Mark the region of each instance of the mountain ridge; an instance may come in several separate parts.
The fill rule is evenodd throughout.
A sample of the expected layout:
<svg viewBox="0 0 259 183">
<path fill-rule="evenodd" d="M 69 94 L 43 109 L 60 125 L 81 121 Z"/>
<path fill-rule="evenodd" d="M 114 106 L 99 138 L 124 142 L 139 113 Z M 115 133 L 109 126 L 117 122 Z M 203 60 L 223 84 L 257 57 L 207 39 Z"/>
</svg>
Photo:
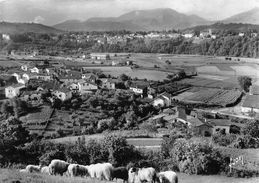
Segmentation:
<svg viewBox="0 0 259 183">
<path fill-rule="evenodd" d="M 221 21 L 224 23 L 240 23 L 255 24 L 259 24 L 259 7 L 256 7 L 252 9 L 244 12 L 239 13 L 223 20 Z"/>
<path fill-rule="evenodd" d="M 47 26 L 42 24 L 30 23 L 24 23 L 6 22 L 0 22 L 0 33 L 7 33 L 11 34 L 20 33 L 30 32 L 39 33 L 60 33 L 64 31 L 60 30 L 59 30 L 53 27 Z"/>
<path fill-rule="evenodd" d="M 87 31 L 96 29 L 99 30 L 124 30 L 122 29 L 137 31 L 156 30 L 177 29 L 186 28 L 191 26 L 207 24 L 211 21 L 209 21 L 204 19 L 196 15 L 186 15 L 169 8 L 157 8 L 159 9 L 143 10 L 135 10 L 121 15 L 117 17 L 92 17 L 85 21 L 78 23 L 77 28 L 71 26 L 65 22 L 62 22 L 53 26 L 58 29 L 75 31 L 76 30 L 83 30 Z M 106 25 L 100 26 L 101 21 L 102 23 L 106 22 Z M 109 22 L 114 25 L 112 26 L 109 25 Z"/>
</svg>

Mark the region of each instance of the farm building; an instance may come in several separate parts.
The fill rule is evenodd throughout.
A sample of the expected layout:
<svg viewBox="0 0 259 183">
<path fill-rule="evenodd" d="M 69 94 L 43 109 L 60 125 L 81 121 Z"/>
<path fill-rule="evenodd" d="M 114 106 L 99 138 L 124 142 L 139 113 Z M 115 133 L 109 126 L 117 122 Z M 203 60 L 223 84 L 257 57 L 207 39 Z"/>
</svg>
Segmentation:
<svg viewBox="0 0 259 183">
<path fill-rule="evenodd" d="M 165 92 L 161 94 L 160 94 L 155 98 L 153 102 L 153 106 L 158 107 L 156 106 L 167 107 L 171 105 L 171 95 L 169 93 Z"/>
<path fill-rule="evenodd" d="M 94 91 L 98 89 L 98 86 L 94 83 L 89 82 L 82 80 L 81 81 L 80 80 L 78 84 L 79 86 L 79 91 L 81 94 L 88 93 L 91 91 Z"/>
<path fill-rule="evenodd" d="M 205 122 L 213 126 L 212 133 L 214 134 L 220 131 L 222 131 L 226 133 L 227 134 L 231 133 L 232 126 L 233 128 L 234 126 L 240 129 L 243 125 L 241 124 L 232 123 L 230 120 L 222 119 L 205 119 Z"/>
<path fill-rule="evenodd" d="M 64 101 L 72 98 L 72 92 L 67 88 L 63 88 L 59 89 L 53 92 L 53 96 L 54 95 L 62 101 Z"/>
<path fill-rule="evenodd" d="M 256 112 L 254 113 L 259 113 L 259 95 L 247 95 L 241 107 L 241 111 L 245 113 Z"/>
<path fill-rule="evenodd" d="M 100 53 L 92 53 L 91 55 L 91 59 L 98 60 L 110 60 L 110 55 L 109 54 L 105 54 L 104 52 L 104 54 Z"/>
<path fill-rule="evenodd" d="M 130 91 L 131 90 L 136 94 L 140 94 L 142 96 L 146 96 L 147 94 L 147 86 L 145 85 L 136 84 L 136 85 L 130 87 Z"/>
<path fill-rule="evenodd" d="M 74 71 L 69 71 L 69 72 L 63 75 L 58 76 L 60 81 L 61 81 L 67 84 L 67 83 L 72 82 L 78 82 L 78 80 L 82 79 L 82 74 L 80 72 Z"/>
<path fill-rule="evenodd" d="M 26 87 L 24 86 L 26 85 L 20 84 L 16 84 L 5 88 L 5 94 L 6 98 L 13 98 L 19 95 L 20 94 L 20 90 Z"/>
<path fill-rule="evenodd" d="M 189 127 L 194 135 L 203 136 L 211 136 L 212 134 L 212 132 L 213 126 L 210 124 L 202 122 L 200 119 L 189 116 L 188 117 L 187 121 L 189 125 Z"/>
<path fill-rule="evenodd" d="M 102 83 L 101 87 L 105 89 L 116 89 L 116 81 L 111 79 L 103 78 L 99 80 L 103 81 L 102 82 Z"/>
</svg>

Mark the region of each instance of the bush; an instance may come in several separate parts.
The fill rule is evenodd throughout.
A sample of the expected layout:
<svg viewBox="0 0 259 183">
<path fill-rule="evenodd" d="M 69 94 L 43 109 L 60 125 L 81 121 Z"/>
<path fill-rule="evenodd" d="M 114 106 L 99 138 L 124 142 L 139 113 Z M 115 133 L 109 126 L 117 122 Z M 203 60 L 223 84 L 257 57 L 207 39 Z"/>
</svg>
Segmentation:
<svg viewBox="0 0 259 183">
<path fill-rule="evenodd" d="M 247 148 L 259 148 L 259 139 L 257 138 L 253 138 L 252 136 L 248 135 L 242 135 L 244 136 L 239 136 L 236 140 L 233 145 L 233 147 L 242 149 Z"/>
<path fill-rule="evenodd" d="M 213 135 L 212 139 L 214 143 L 215 143 L 221 146 L 228 146 L 234 142 L 237 138 L 238 137 L 234 134 L 229 134 L 225 135 L 218 133 L 214 135 Z"/>
<path fill-rule="evenodd" d="M 136 158 L 137 160 L 139 155 L 138 151 L 135 150 L 133 146 L 129 145 L 124 137 L 122 137 L 114 135 L 108 135 L 102 140 L 101 145 L 103 149 L 108 151 L 108 161 L 113 164 L 116 165 L 125 165 L 129 163 L 130 161 L 134 161 Z"/>
<path fill-rule="evenodd" d="M 185 139 L 177 139 L 175 142 L 173 147 L 170 152 L 170 157 L 174 163 L 173 166 L 177 166 L 180 171 L 185 173 L 192 174 L 215 174 L 225 170 L 228 165 L 229 161 L 228 163 L 226 160 L 219 151 L 217 151 L 207 144 L 201 144 L 192 142 Z"/>
<path fill-rule="evenodd" d="M 248 122 L 247 122 L 245 126 L 242 131 L 243 134 L 246 135 L 250 135 L 250 136 L 255 138 L 259 138 L 259 120 L 252 120 Z"/>
</svg>

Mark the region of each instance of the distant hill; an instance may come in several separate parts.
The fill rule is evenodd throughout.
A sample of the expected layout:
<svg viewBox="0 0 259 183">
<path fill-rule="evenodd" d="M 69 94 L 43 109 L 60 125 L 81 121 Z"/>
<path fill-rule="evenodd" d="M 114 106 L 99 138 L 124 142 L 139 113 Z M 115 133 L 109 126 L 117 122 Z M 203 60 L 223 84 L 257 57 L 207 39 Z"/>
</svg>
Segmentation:
<svg viewBox="0 0 259 183">
<path fill-rule="evenodd" d="M 214 31 L 224 31 L 222 30 L 238 32 L 244 32 L 253 29 L 257 30 L 259 33 L 259 25 L 250 24 L 234 23 L 214 23 L 216 24 L 208 25 L 197 26 L 189 28 L 188 28 L 184 30 L 186 32 L 198 30 L 196 31 L 204 31 L 210 29 Z"/>
<path fill-rule="evenodd" d="M 58 29 L 74 31 L 90 31 L 97 30 L 101 31 L 101 30 L 105 31 L 114 30 L 122 30 L 124 29 L 134 31 L 162 30 L 169 29 L 180 29 L 198 25 L 205 25 L 210 23 L 210 22 L 202 18 L 195 15 L 186 15 L 178 12 L 172 9 L 167 8 L 167 9 L 140 10 L 133 11 L 122 15 L 118 17 L 98 18 L 97 17 L 91 18 L 83 22 L 77 21 L 66 21 L 53 26 Z"/>
<path fill-rule="evenodd" d="M 232 16 L 231 17 L 226 19 L 221 22 L 226 23 L 238 23 L 255 24 L 259 24 L 259 7 L 255 8 L 245 12 Z"/>
<path fill-rule="evenodd" d="M 63 31 L 59 30 L 55 29 L 55 28 L 40 24 L 30 23 L 14 23 L 4 22 L 0 22 L 0 33 L 7 33 L 11 34 L 18 33 L 32 32 L 37 33 L 60 33 Z"/>
</svg>

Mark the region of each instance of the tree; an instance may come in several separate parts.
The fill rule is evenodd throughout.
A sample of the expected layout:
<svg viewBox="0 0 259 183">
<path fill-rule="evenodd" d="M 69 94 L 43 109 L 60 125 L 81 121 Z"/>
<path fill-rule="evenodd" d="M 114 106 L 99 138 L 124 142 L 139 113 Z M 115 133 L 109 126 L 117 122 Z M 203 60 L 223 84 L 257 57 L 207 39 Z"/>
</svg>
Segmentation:
<svg viewBox="0 0 259 183">
<path fill-rule="evenodd" d="M 14 117 L 10 117 L 10 118 L 6 120 L 0 124 L 0 139 L 9 144 L 14 146 L 18 146 L 23 144 L 27 142 L 29 139 L 29 132 L 22 126 L 22 122 L 16 118 Z"/>
<path fill-rule="evenodd" d="M 132 155 L 134 155 L 134 148 L 127 143 L 126 138 L 119 136 L 113 135 L 109 135 L 103 138 L 102 145 L 103 149 L 107 149 L 108 151 L 108 161 L 115 165 L 126 165 L 132 159 Z"/>
<path fill-rule="evenodd" d="M 249 92 L 249 88 L 252 84 L 252 78 L 251 78 L 247 76 L 240 76 L 239 78 L 238 76 L 238 81 L 241 88 L 243 90 L 246 92 Z"/>
<path fill-rule="evenodd" d="M 130 77 L 125 74 L 121 74 L 119 77 L 122 81 L 126 81 L 130 79 Z"/>
<path fill-rule="evenodd" d="M 249 135 L 253 137 L 254 138 L 259 138 L 259 120 L 252 120 L 248 122 L 247 122 L 242 130 L 242 133 L 245 135 Z"/>
</svg>

